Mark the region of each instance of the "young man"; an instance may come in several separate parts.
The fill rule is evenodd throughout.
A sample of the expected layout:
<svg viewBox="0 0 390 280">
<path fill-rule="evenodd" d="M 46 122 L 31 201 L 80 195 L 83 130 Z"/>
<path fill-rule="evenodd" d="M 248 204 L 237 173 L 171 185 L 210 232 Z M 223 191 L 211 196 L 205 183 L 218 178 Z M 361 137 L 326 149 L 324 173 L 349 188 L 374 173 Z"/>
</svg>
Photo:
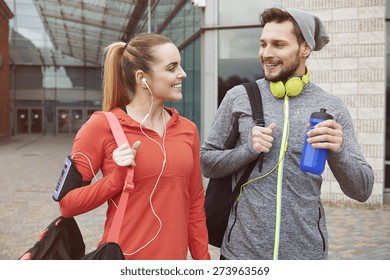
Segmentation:
<svg viewBox="0 0 390 280">
<path fill-rule="evenodd" d="M 328 237 L 324 209 L 320 200 L 322 179 L 320 175 L 300 171 L 300 160 L 306 135 L 313 148 L 328 149 L 327 163 L 344 193 L 351 198 L 361 202 L 366 201 L 371 194 L 374 180 L 372 169 L 362 154 L 356 139 L 350 114 L 340 99 L 326 92 L 314 84 L 310 82 L 310 74 L 306 66 L 306 61 L 312 51 L 318 51 L 330 41 L 320 18 L 301 10 L 272 8 L 264 11 L 260 18 L 263 29 L 260 41 L 259 59 L 264 70 L 265 78 L 257 81 L 263 100 L 265 127 L 256 126 L 251 115 L 251 108 L 245 89 L 241 84 L 228 91 L 218 110 L 207 139 L 201 148 L 201 161 L 203 174 L 211 179 L 233 174 L 233 186 L 238 181 L 248 163 L 257 159 L 261 153 L 264 158 L 261 173 L 258 167 L 254 168 L 249 178 L 252 182 L 243 187 L 243 191 L 231 213 L 221 249 L 221 259 L 328 259 Z M 308 124 L 312 113 L 320 111 L 323 107 L 333 118 L 322 122 L 307 133 Z M 235 118 L 238 118 L 238 128 L 240 136 L 234 149 L 227 149 L 224 145 Z"/>
</svg>

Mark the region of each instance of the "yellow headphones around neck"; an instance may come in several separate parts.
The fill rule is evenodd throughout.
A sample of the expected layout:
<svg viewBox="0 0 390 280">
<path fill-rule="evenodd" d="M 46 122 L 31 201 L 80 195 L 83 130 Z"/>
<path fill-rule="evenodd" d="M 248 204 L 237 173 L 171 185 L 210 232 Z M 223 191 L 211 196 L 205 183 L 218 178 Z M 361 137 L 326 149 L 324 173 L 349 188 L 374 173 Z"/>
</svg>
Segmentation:
<svg viewBox="0 0 390 280">
<path fill-rule="evenodd" d="M 298 95 L 302 92 L 304 86 L 309 82 L 310 76 L 310 72 L 306 70 L 306 74 L 301 77 L 303 78 L 297 77 L 293 77 L 289 78 L 285 84 L 281 81 L 275 82 L 270 82 L 270 90 L 274 97 L 279 98 L 283 98 L 286 94 L 291 97 L 294 97 Z"/>
</svg>

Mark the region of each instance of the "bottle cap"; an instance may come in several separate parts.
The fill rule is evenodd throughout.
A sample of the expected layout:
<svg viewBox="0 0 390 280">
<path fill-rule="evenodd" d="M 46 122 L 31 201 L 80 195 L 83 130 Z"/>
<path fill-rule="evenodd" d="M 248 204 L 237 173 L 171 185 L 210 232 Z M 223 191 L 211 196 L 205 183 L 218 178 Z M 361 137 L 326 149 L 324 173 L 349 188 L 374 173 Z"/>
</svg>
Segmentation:
<svg viewBox="0 0 390 280">
<path fill-rule="evenodd" d="M 315 118 L 327 120 L 328 119 L 333 119 L 333 116 L 327 113 L 326 114 L 326 109 L 322 108 L 321 108 L 319 112 L 314 112 L 311 114 L 311 118 Z"/>
</svg>

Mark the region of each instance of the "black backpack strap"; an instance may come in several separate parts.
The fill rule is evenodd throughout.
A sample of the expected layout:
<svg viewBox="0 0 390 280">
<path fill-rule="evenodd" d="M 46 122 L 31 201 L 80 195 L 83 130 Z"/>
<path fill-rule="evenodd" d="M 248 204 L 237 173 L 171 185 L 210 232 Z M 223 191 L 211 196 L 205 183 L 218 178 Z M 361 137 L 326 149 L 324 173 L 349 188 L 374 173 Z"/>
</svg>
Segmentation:
<svg viewBox="0 0 390 280">
<path fill-rule="evenodd" d="M 234 197 L 237 197 L 240 191 L 240 186 L 247 182 L 248 179 L 256 164 L 257 160 L 253 160 L 255 161 L 250 162 L 247 166 L 245 170 L 237 183 L 233 191 Z"/>
<path fill-rule="evenodd" d="M 265 123 L 263 115 L 263 110 L 261 94 L 258 86 L 256 82 L 252 80 L 252 82 L 245 83 L 243 84 L 246 89 L 249 99 L 251 106 L 252 112 L 252 116 L 256 124 L 256 125 L 264 127 Z M 262 168 L 263 162 L 263 153 L 260 153 L 259 158 L 249 163 L 246 168 L 235 187 L 233 193 L 234 197 L 237 198 L 240 192 L 240 188 L 248 179 L 258 160 L 259 162 L 259 171 L 260 173 Z M 231 229 L 228 235 L 228 241 L 232 233 Z M 237 202 L 234 207 L 234 211 L 237 211 Z M 233 224 L 234 225 L 238 216 L 236 214 Z"/>
<path fill-rule="evenodd" d="M 252 80 L 252 82 L 245 83 L 243 84 L 246 89 L 248 95 L 252 110 L 252 114 L 253 118 L 254 119 L 257 126 L 261 126 L 264 127 L 265 125 L 263 114 L 263 110 L 261 94 L 258 86 L 256 82 Z"/>
<path fill-rule="evenodd" d="M 258 86 L 255 81 L 250 81 L 252 82 L 243 83 L 243 85 L 246 89 L 249 99 L 251 106 L 252 112 L 252 116 L 255 121 L 256 125 L 264 127 L 265 123 L 263 115 L 263 110 L 261 94 Z M 262 168 L 263 162 L 263 153 L 259 154 L 259 158 L 253 161 L 248 164 L 239 180 L 236 185 L 233 191 L 235 198 L 239 194 L 240 186 L 245 183 L 248 179 L 258 160 L 259 162 L 259 171 L 260 173 Z M 238 136 L 238 126 L 237 121 L 233 125 L 233 129 L 232 129 L 228 138 L 224 145 L 228 148 L 233 148 L 237 140 Z"/>
<path fill-rule="evenodd" d="M 255 121 L 256 125 L 264 127 L 265 123 L 263 113 L 263 108 L 261 94 L 258 86 L 256 82 L 254 81 L 250 81 L 252 82 L 245 83 L 243 84 L 246 89 L 248 95 L 252 110 L 252 116 Z M 264 154 L 262 152 L 259 157 L 259 171 L 260 173 L 262 168 L 263 162 L 263 158 Z M 252 165 L 250 164 L 249 163 L 248 167 Z M 249 171 L 248 178 L 250 174 L 250 172 Z M 254 167 L 253 165 L 252 170 Z"/>
<path fill-rule="evenodd" d="M 232 128 L 229 135 L 224 144 L 225 148 L 226 149 L 230 149 L 234 148 L 237 142 L 239 136 L 238 127 L 238 120 L 236 116 L 233 121 Z"/>
</svg>

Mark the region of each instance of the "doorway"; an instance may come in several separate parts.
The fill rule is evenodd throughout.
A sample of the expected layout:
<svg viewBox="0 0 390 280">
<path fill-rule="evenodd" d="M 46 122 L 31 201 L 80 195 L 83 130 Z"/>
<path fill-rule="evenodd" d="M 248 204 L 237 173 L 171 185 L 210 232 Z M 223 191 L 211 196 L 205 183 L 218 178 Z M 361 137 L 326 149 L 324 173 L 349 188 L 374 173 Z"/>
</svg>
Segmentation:
<svg viewBox="0 0 390 280">
<path fill-rule="evenodd" d="M 57 112 L 57 133 L 60 134 L 72 134 L 77 132 L 81 127 L 83 123 L 83 109 L 68 109 L 62 108 L 64 109 L 58 109 Z"/>
<path fill-rule="evenodd" d="M 40 108 L 18 108 L 17 111 L 16 126 L 16 130 L 17 134 L 28 134 L 30 133 L 35 134 L 42 133 L 43 131 L 43 110 Z"/>
<path fill-rule="evenodd" d="M 73 108 L 57 108 L 57 134 L 75 134 L 88 119 L 96 110 L 96 109 Z"/>
</svg>

